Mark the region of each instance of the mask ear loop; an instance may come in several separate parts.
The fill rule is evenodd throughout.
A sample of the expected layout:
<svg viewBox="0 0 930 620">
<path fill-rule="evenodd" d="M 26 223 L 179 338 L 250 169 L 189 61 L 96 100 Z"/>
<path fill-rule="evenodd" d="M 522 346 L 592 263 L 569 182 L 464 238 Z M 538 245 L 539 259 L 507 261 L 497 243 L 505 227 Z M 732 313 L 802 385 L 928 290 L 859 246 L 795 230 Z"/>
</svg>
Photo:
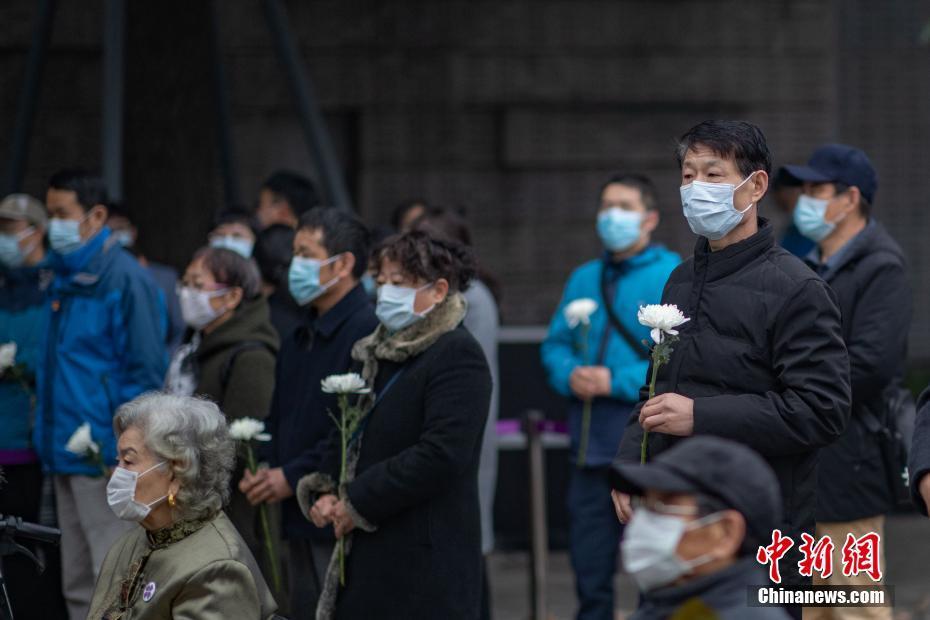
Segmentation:
<svg viewBox="0 0 930 620">
<path fill-rule="evenodd" d="M 733 192 L 735 198 L 735 192 L 752 178 L 758 171 L 754 171 L 749 175 L 739 184 L 734 188 Z M 750 202 L 746 208 L 742 210 L 737 210 L 737 213 L 744 214 L 752 207 L 754 203 Z"/>
<path fill-rule="evenodd" d="M 718 511 L 695 520 L 686 524 L 685 531 L 689 531 L 703 527 L 719 521 L 723 518 L 723 511 Z M 687 567 L 688 571 L 710 562 L 714 560 L 713 552 L 709 552 L 687 561 L 681 560 L 682 565 Z"/>
</svg>

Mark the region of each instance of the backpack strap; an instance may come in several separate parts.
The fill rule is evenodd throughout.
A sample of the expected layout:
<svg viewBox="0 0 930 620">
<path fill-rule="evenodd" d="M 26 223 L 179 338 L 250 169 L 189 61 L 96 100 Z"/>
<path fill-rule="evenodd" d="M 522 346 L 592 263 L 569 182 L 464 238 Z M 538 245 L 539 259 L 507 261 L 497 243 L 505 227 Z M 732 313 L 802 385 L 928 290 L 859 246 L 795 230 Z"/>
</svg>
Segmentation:
<svg viewBox="0 0 930 620">
<path fill-rule="evenodd" d="M 650 360 L 649 355 L 642 342 L 638 341 L 621 321 L 617 315 L 612 303 L 612 299 L 616 291 L 615 287 L 609 287 L 607 275 L 608 268 L 606 262 L 602 267 L 602 272 L 600 282 L 600 291 L 606 313 L 610 324 L 619 334 L 638 357 L 643 360 Z M 611 294 L 610 288 L 614 289 Z"/>
</svg>

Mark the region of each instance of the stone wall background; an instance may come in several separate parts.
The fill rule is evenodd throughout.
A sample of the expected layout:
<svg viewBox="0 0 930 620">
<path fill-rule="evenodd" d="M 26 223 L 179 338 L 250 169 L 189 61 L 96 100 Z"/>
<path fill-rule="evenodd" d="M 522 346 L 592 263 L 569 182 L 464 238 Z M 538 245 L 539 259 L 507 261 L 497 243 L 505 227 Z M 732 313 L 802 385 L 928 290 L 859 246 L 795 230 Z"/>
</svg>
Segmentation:
<svg viewBox="0 0 930 620">
<path fill-rule="evenodd" d="M 370 223 L 385 223 L 394 204 L 410 196 L 467 208 L 482 262 L 503 281 L 503 319 L 511 326 L 546 323 L 571 268 L 599 253 L 592 221 L 598 186 L 612 170 L 636 170 L 652 175 L 658 184 L 664 219 L 657 238 L 683 254 L 694 241 L 679 211 L 677 170 L 672 155 L 673 140 L 694 123 L 713 117 L 743 118 L 764 128 L 778 163 L 801 162 L 822 141 L 844 141 L 865 148 L 879 169 L 880 181 L 876 213 L 903 245 L 912 263 L 916 300 L 912 358 L 930 358 L 930 328 L 922 319 L 930 308 L 930 251 L 922 240 L 928 230 L 930 111 L 930 46 L 921 43 L 921 31 L 930 19 L 930 5 L 914 0 L 759 0 L 751 3 L 729 0 L 290 0 L 290 20 L 331 129 L 358 211 Z M 125 199 L 144 228 L 144 249 L 153 258 L 181 265 L 201 241 L 214 211 L 223 203 L 210 76 L 208 3 L 167 1 L 127 4 Z M 229 89 L 242 194 L 252 201 L 262 178 L 275 167 L 312 171 L 298 119 L 257 0 L 220 1 L 222 52 Z M 26 190 L 41 197 L 48 174 L 66 164 L 98 165 L 100 152 L 102 1 L 59 2 L 27 169 Z M 36 8 L 31 0 L 11 0 L 0 9 L 0 140 L 10 136 Z M 0 165 L 6 165 L 9 150 L 0 147 Z"/>
</svg>

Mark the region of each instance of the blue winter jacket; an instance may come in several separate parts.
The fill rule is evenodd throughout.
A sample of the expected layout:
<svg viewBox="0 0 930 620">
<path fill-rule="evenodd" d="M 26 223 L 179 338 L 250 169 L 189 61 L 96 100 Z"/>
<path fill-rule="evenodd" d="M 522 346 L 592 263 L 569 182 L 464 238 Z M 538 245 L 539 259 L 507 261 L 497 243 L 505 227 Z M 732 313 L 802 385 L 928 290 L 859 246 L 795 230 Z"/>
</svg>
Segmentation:
<svg viewBox="0 0 930 620">
<path fill-rule="evenodd" d="M 606 266 L 608 281 L 614 291 L 612 306 L 617 317 L 638 342 L 649 338 L 649 330 L 638 323 L 637 312 L 640 305 L 659 303 L 668 276 L 680 262 L 680 256 L 655 243 L 627 260 L 617 263 L 606 257 L 586 263 L 572 273 L 567 283 L 560 303 L 550 323 L 548 335 L 541 348 L 541 357 L 551 385 L 556 391 L 570 399 L 569 423 L 574 461 L 580 435 L 583 404 L 572 393 L 569 386 L 570 375 L 577 366 L 590 365 L 607 366 L 611 372 L 611 397 L 594 399 L 586 466 L 602 466 L 611 463 L 615 456 L 630 412 L 639 399 L 639 391 L 645 381 L 648 364 L 610 324 L 601 293 L 601 281 Z M 591 298 L 598 302 L 598 308 L 592 317 L 587 337 L 588 359 L 582 357 L 581 327 L 570 329 L 564 315 L 565 306 L 576 299 Z M 643 352 L 647 352 L 645 345 L 640 345 Z"/>
<path fill-rule="evenodd" d="M 17 344 L 16 363 L 24 365 L 26 372 L 26 387 L 20 380 L 8 377 L 0 382 L 0 465 L 11 465 L 35 462 L 36 456 L 31 446 L 32 422 L 31 399 L 35 390 L 34 380 L 42 330 L 42 317 L 45 305 L 45 289 L 49 282 L 49 273 L 36 267 L 23 267 L 10 270 L 0 270 L 0 344 L 12 342 Z"/>
<path fill-rule="evenodd" d="M 167 363 L 165 344 L 167 315 L 162 295 L 150 277 L 134 258 L 111 238 L 107 227 L 78 250 L 67 255 L 51 254 L 49 264 L 55 273 L 44 318 L 43 338 L 38 376 L 38 400 L 34 444 L 45 470 L 53 473 L 94 475 L 99 472 L 86 459 L 64 450 L 68 439 L 79 425 L 89 421 L 93 439 L 101 445 L 105 463 L 115 465 L 116 455 L 112 419 L 116 408 L 143 392 L 162 386 Z"/>
</svg>

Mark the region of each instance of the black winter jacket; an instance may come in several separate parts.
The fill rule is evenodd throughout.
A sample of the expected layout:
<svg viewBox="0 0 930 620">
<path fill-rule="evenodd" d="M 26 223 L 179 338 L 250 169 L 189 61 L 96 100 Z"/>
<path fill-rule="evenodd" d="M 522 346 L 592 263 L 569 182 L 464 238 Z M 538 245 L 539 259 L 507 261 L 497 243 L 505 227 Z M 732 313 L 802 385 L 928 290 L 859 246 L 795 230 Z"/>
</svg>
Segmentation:
<svg viewBox="0 0 930 620">
<path fill-rule="evenodd" d="M 693 256 L 673 271 L 663 293 L 662 303 L 677 305 L 691 320 L 680 327 L 680 338 L 668 364 L 659 369 L 656 393 L 674 392 L 694 399 L 694 434 L 712 434 L 744 443 L 766 459 L 780 482 L 785 517 L 779 529 L 795 539 L 795 545 L 780 563 L 785 583 L 804 583 L 797 573 L 797 551 L 801 532 L 814 532 L 817 450 L 838 438 L 847 424 L 850 408 L 849 361 L 841 333 L 841 320 L 834 293 L 803 262 L 774 244 L 771 226 L 761 217 L 759 231 L 749 238 L 713 253 L 705 237 L 699 239 Z M 646 385 L 621 442 L 618 459 L 638 462 L 643 431 L 637 414 L 649 394 Z M 655 456 L 683 438 L 655 432 L 649 435 L 649 456 Z"/>
<path fill-rule="evenodd" d="M 917 414 L 912 444 L 909 457 L 910 486 L 912 499 L 919 512 L 928 516 L 927 504 L 919 492 L 919 484 L 925 476 L 930 475 L 930 385 L 920 396 L 917 407 Z"/>
<path fill-rule="evenodd" d="M 902 379 L 907 350 L 908 327 L 911 321 L 911 293 L 903 253 L 898 245 L 878 222 L 873 221 L 825 265 L 811 264 L 822 276 L 838 297 L 842 318 L 843 335 L 849 354 L 852 399 L 851 418 L 843 435 L 835 442 L 822 449 L 819 456 L 817 520 L 827 522 L 852 521 L 885 513 L 891 509 L 892 498 L 889 486 L 890 475 L 884 464 L 878 435 L 869 431 L 864 418 L 869 415 L 875 424 L 883 423 L 885 417 L 886 389 Z"/>
</svg>

